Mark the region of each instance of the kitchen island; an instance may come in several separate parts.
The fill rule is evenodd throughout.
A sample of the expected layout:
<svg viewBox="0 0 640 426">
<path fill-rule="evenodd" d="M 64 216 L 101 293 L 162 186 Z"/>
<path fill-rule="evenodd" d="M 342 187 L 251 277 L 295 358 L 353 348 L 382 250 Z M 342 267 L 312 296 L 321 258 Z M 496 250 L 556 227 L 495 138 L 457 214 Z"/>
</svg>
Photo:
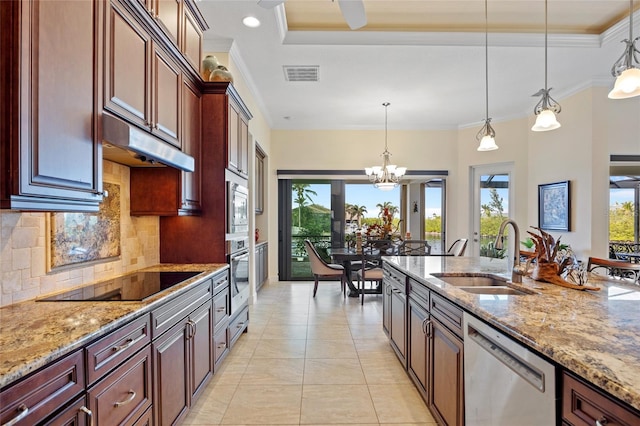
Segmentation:
<svg viewBox="0 0 640 426">
<path fill-rule="evenodd" d="M 522 284 L 515 285 L 532 294 L 520 295 L 486 295 L 469 293 L 434 276 L 438 274 L 461 275 L 479 273 L 501 276 L 506 279 L 511 276 L 505 260 L 464 257 L 390 257 L 383 258 L 385 262 L 422 284 L 434 294 L 441 295 L 451 302 L 551 360 L 561 367 L 577 375 L 637 410 L 640 410 L 640 371 L 637 367 L 640 363 L 640 287 L 627 284 L 620 280 L 607 280 L 605 276 L 591 276 L 590 284 L 602 287 L 598 292 L 578 291 L 532 280 L 525 277 Z"/>
</svg>

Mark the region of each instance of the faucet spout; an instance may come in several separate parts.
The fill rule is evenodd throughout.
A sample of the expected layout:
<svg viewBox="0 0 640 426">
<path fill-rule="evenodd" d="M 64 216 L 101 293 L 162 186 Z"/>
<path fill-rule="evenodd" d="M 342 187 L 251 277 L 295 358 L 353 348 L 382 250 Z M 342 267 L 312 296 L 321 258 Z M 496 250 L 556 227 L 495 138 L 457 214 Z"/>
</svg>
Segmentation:
<svg viewBox="0 0 640 426">
<path fill-rule="evenodd" d="M 522 276 L 526 272 L 520 262 L 520 247 L 519 249 L 520 233 L 519 228 L 516 222 L 512 219 L 506 219 L 501 223 L 497 237 L 494 245 L 496 249 L 503 249 L 503 244 L 502 239 L 507 225 L 511 225 L 514 231 L 515 242 L 514 245 L 514 262 L 512 272 L 512 277 L 511 279 L 513 283 L 522 283 Z"/>
</svg>

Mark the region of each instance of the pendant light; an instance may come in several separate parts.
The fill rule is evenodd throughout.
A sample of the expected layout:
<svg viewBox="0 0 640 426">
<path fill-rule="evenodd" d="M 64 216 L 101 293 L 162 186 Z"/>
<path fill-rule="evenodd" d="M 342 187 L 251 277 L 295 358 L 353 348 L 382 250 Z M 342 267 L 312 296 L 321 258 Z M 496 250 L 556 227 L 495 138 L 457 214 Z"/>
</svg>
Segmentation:
<svg viewBox="0 0 640 426">
<path fill-rule="evenodd" d="M 398 186 L 402 176 L 406 173 L 407 167 L 397 167 L 396 165 L 390 164 L 390 158 L 391 154 L 388 150 L 387 139 L 387 109 L 390 104 L 388 101 L 382 104 L 385 108 L 385 150 L 381 155 L 383 158 L 382 166 L 365 167 L 365 172 L 369 179 L 374 185 L 377 188 L 383 191 L 388 191 Z"/>
<path fill-rule="evenodd" d="M 561 113 L 561 106 L 548 94 L 552 88 L 548 88 L 547 81 L 548 34 L 547 17 L 547 0 L 545 0 L 545 86 L 532 96 L 541 96 L 541 98 L 534 108 L 534 114 L 536 115 L 536 119 L 535 123 L 531 129 L 533 131 L 547 131 L 559 128 L 562 125 L 557 121 L 556 114 Z"/>
<path fill-rule="evenodd" d="M 635 43 L 640 37 L 633 39 L 633 0 L 629 1 L 629 38 L 622 41 L 627 44 L 623 55 L 612 65 L 611 72 L 616 79 L 613 89 L 609 92 L 608 97 L 612 99 L 623 99 L 633 97 L 640 95 L 640 69 L 637 68 L 639 62 L 636 54 L 640 52 L 635 46 Z"/>
<path fill-rule="evenodd" d="M 495 132 L 490 123 L 491 119 L 488 112 L 488 11 L 487 0 L 485 0 L 485 90 L 486 112 L 486 117 L 484 121 L 484 125 L 476 135 L 476 138 L 480 143 L 477 149 L 479 151 L 489 151 L 499 149 L 495 142 Z"/>
</svg>

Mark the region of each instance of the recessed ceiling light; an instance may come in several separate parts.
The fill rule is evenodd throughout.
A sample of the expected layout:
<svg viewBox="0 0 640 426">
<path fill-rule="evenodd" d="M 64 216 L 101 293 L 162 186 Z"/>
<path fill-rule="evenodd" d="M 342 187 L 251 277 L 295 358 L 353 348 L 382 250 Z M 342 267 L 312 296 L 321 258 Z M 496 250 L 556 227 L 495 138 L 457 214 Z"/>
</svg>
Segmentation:
<svg viewBox="0 0 640 426">
<path fill-rule="evenodd" d="M 252 16 L 246 16 L 248 17 L 244 17 L 242 21 L 244 25 L 250 28 L 255 28 L 259 27 L 261 23 L 260 22 L 256 17 Z"/>
</svg>

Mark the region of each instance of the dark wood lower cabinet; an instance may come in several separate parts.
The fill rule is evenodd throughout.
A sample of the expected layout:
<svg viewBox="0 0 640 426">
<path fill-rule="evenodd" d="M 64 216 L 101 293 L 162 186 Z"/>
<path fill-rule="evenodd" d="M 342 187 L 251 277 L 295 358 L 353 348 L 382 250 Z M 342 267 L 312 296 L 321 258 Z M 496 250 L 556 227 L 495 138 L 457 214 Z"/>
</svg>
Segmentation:
<svg viewBox="0 0 640 426">
<path fill-rule="evenodd" d="M 193 399 L 199 392 L 210 378 L 213 373 L 212 305 L 210 299 L 176 324 L 153 342 L 154 372 L 154 405 L 156 424 L 161 425 L 169 425 L 181 421 L 186 415 Z"/>
<path fill-rule="evenodd" d="M 563 424 L 575 426 L 590 426 L 594 425 L 605 426 L 624 426 L 640 425 L 640 414 L 628 409 L 592 386 L 565 371 L 562 376 L 562 412 Z"/>
<path fill-rule="evenodd" d="M 43 426 L 87 426 L 92 424 L 91 419 L 92 413 L 87 412 L 85 396 L 79 398 L 60 413 L 53 418 L 43 424 Z"/>
<path fill-rule="evenodd" d="M 93 414 L 94 423 L 100 425 L 127 425 L 132 424 L 152 405 L 152 381 L 151 348 L 148 344 L 146 347 L 105 377 L 94 386 L 88 390 L 89 408 Z"/>
<path fill-rule="evenodd" d="M 432 318 L 430 322 L 431 329 L 430 333 L 429 370 L 431 374 L 429 398 L 429 407 L 439 424 L 446 425 L 464 425 L 464 408 L 463 341 L 438 321 Z"/>
<path fill-rule="evenodd" d="M 406 295 L 400 290 L 392 287 L 391 302 L 391 314 L 390 327 L 390 338 L 391 344 L 402 364 L 406 367 L 406 303 L 407 305 Z"/>
<path fill-rule="evenodd" d="M 429 384 L 428 361 L 428 349 L 429 339 L 427 332 L 429 317 L 427 310 L 415 301 L 409 298 L 409 317 L 408 321 L 409 339 L 409 348 L 407 360 L 407 366 L 408 372 L 425 401 L 428 401 L 428 388 Z"/>
<path fill-rule="evenodd" d="M 79 350 L 68 356 L 53 363 L 18 383 L 0 392 L 0 424 L 33 425 L 42 422 L 69 402 L 84 392 L 85 376 L 83 351 Z"/>
</svg>

